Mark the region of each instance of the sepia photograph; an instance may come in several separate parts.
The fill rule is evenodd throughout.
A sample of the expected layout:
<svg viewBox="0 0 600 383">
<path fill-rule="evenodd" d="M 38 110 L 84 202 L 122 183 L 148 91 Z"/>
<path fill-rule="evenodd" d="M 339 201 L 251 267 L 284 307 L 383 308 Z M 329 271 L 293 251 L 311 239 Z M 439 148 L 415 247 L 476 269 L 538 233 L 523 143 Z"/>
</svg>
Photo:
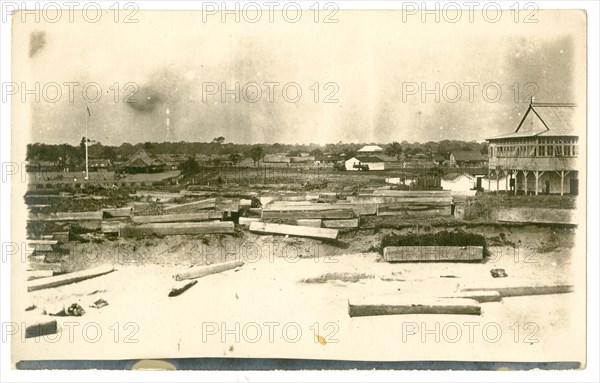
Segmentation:
<svg viewBox="0 0 600 383">
<path fill-rule="evenodd" d="M 588 306 L 588 281 L 597 279 L 597 270 L 589 269 L 588 233 L 588 203 L 588 167 L 597 174 L 596 164 L 588 163 L 589 116 L 598 110 L 590 95 L 589 60 L 590 13 L 578 5 L 555 7 L 530 2 L 388 2 L 360 5 L 356 2 L 185 2 L 177 6 L 164 2 L 38 2 L 28 5 L 2 1 L 2 17 L 10 32 L 10 77 L 2 76 L 2 108 L 10 110 L 8 154 L 3 152 L 2 178 L 11 180 L 3 209 L 2 266 L 7 275 L 9 306 L 2 305 L 2 339 L 10 342 L 8 370 L 204 370 L 208 371 L 401 370 L 586 370 L 592 362 L 588 354 Z"/>
</svg>

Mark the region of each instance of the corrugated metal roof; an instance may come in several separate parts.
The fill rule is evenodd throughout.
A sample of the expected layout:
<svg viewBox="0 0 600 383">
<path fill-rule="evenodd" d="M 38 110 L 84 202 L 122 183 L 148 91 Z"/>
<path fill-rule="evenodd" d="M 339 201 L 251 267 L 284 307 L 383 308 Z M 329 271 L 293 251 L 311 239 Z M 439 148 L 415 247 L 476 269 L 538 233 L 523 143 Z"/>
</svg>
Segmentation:
<svg viewBox="0 0 600 383">
<path fill-rule="evenodd" d="M 521 120 L 517 129 L 515 132 L 492 137 L 487 140 L 492 140 L 510 138 L 519 138 L 541 136 L 577 136 L 575 118 L 577 105 L 571 104 L 530 104 L 530 105 L 524 116 Z M 531 126 L 526 126 L 525 122 L 527 118 L 531 119 Z"/>
<path fill-rule="evenodd" d="M 367 145 L 357 151 L 359 152 L 379 152 L 383 151 L 383 148 L 380 147 L 375 145 Z"/>
</svg>

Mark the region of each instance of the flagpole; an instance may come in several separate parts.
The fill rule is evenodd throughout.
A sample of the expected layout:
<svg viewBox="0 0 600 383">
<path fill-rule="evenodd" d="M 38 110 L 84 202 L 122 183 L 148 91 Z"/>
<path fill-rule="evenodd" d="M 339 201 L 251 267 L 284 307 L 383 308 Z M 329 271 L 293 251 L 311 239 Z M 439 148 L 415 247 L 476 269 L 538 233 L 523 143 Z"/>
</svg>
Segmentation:
<svg viewBox="0 0 600 383">
<path fill-rule="evenodd" d="M 88 108 L 86 104 L 86 122 L 85 143 L 85 155 L 86 173 L 85 180 L 89 180 L 89 175 L 88 154 L 88 128 L 89 110 L 89 106 Z"/>
</svg>

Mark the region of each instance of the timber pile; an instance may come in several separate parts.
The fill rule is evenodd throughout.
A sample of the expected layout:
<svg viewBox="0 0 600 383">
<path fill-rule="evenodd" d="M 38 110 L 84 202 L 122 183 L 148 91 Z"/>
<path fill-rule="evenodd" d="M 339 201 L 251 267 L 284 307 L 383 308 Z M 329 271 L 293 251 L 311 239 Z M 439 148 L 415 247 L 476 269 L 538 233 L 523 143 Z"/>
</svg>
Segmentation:
<svg viewBox="0 0 600 383">
<path fill-rule="evenodd" d="M 338 230 L 334 229 L 321 228 L 301 226 L 277 224 L 258 222 L 251 222 L 249 230 L 252 232 L 263 234 L 274 234 L 287 235 L 320 239 L 329 239 L 336 240 L 338 235 Z"/>
<path fill-rule="evenodd" d="M 103 211 L 94 211 L 92 212 L 59 212 L 47 214 L 30 214 L 28 220 L 31 221 L 101 221 L 103 217 Z"/>
<path fill-rule="evenodd" d="M 125 225 L 121 230 L 121 235 L 126 238 L 131 237 L 138 237 L 156 235 L 164 236 L 165 235 L 184 235 L 229 233 L 234 233 L 234 223 L 232 222 L 208 221 L 210 222 L 161 223 L 134 225 Z"/>
<path fill-rule="evenodd" d="M 388 262 L 466 262 L 479 261 L 483 260 L 483 246 L 389 246 L 384 248 L 383 255 L 384 260 Z"/>
<path fill-rule="evenodd" d="M 458 298 L 454 299 L 440 299 L 422 298 L 415 301 L 399 302 L 393 300 L 385 299 L 385 303 L 354 303 L 348 302 L 348 312 L 350 317 L 389 315 L 435 314 L 458 315 L 481 315 L 481 308 L 478 302 L 473 299 L 462 299 Z"/>
</svg>

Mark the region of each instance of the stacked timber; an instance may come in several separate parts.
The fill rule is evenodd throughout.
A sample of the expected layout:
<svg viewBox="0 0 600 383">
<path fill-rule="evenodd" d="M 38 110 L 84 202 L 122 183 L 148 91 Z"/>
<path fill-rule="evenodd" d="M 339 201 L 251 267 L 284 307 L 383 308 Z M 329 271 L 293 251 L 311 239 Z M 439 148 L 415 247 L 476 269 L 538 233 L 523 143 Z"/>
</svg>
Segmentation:
<svg viewBox="0 0 600 383">
<path fill-rule="evenodd" d="M 103 217 L 103 211 L 93 211 L 91 212 L 59 212 L 47 214 L 30 214 L 28 218 L 29 221 L 101 221 Z"/>
<path fill-rule="evenodd" d="M 206 211 L 204 212 L 193 213 L 179 214 L 159 215 L 143 216 L 138 216 L 132 217 L 132 222 L 139 224 L 158 223 L 181 222 L 196 222 L 201 221 L 220 220 L 222 217 L 222 213 L 214 211 Z"/>
<path fill-rule="evenodd" d="M 287 218 L 296 219 L 347 219 L 354 218 L 355 215 L 352 209 L 334 204 L 318 203 L 292 203 L 294 202 L 269 204 L 262 209 L 262 219 L 283 219 Z"/>
<path fill-rule="evenodd" d="M 302 226 L 277 224 L 258 222 L 251 222 L 249 229 L 252 232 L 263 234 L 272 234 L 287 235 L 323 239 L 329 239 L 333 240 L 337 239 L 338 234 L 338 230 L 334 229 L 321 228 Z"/>
</svg>

